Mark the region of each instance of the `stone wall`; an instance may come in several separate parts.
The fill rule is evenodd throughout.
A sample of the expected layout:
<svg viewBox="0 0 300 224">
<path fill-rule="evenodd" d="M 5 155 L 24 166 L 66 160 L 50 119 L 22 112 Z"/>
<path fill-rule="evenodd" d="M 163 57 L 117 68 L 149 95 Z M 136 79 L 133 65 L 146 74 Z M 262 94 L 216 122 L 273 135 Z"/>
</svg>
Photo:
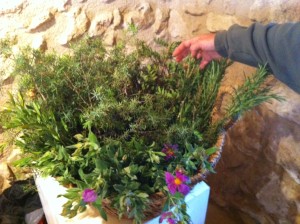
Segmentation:
<svg viewBox="0 0 300 224">
<path fill-rule="evenodd" d="M 146 1 L 124 0 L 53 0 L 49 1 L 31 0 L 2 0 L 0 7 L 0 39 L 8 36 L 16 41 L 16 51 L 19 46 L 28 45 L 48 51 L 55 50 L 61 52 L 68 51 L 69 44 L 85 35 L 100 38 L 108 45 L 113 45 L 129 23 L 134 22 L 139 27 L 139 37 L 151 43 L 153 39 L 158 37 L 170 40 L 181 40 L 192 37 L 200 33 L 213 32 L 226 29 L 234 23 L 248 25 L 255 21 L 266 23 L 273 22 L 298 21 L 300 17 L 300 5 L 297 0 L 259 0 L 248 1 L 228 0 L 150 0 Z M 286 101 L 263 105 L 248 113 L 228 133 L 222 156 L 217 168 L 217 175 L 209 175 L 208 182 L 211 187 L 211 200 L 229 210 L 234 210 L 236 215 L 245 223 L 300 223 L 300 113 L 300 96 L 275 80 L 269 83 L 274 86 L 274 91 L 285 97 Z M 228 70 L 224 87 L 238 85 L 243 79 L 244 75 L 253 73 L 254 69 L 235 62 Z M 10 62 L 0 58 L 0 68 L 7 72 L 1 73 L 0 82 L 2 86 L 0 94 L 0 105 L 6 100 L 6 92 L 13 89 L 14 82 L 9 75 Z M 1 171 L 5 162 L 2 158 Z"/>
</svg>

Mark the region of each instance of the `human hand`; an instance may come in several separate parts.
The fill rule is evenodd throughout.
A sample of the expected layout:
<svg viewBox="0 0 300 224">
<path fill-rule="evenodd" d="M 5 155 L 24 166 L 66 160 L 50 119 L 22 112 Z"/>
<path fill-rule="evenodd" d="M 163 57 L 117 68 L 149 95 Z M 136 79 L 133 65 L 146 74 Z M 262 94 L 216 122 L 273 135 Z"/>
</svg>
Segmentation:
<svg viewBox="0 0 300 224">
<path fill-rule="evenodd" d="M 189 40 L 187 40 L 183 42 L 175 49 L 173 53 L 173 57 L 175 57 L 176 61 L 179 62 L 181 61 L 190 54 L 191 54 L 191 56 L 198 59 L 202 58 L 200 65 L 199 64 L 200 69 L 203 69 L 210 62 L 215 59 L 220 59 L 222 55 L 219 55 L 215 49 L 214 42 L 215 34 L 204 34 Z"/>
</svg>

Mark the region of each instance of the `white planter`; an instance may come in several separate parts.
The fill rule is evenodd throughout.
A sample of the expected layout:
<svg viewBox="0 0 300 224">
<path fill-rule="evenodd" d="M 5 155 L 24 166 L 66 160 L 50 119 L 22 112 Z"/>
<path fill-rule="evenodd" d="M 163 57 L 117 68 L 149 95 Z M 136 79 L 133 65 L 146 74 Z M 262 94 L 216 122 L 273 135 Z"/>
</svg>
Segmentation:
<svg viewBox="0 0 300 224">
<path fill-rule="evenodd" d="M 47 221 L 50 224 L 65 224 L 69 223 L 82 224 L 99 224 L 103 223 L 116 224 L 120 224 L 120 222 L 117 218 L 108 216 L 108 223 L 100 217 L 98 211 L 92 207 L 90 207 L 84 212 L 79 214 L 73 218 L 70 219 L 60 215 L 62 211 L 62 205 L 68 200 L 63 197 L 58 198 L 57 195 L 66 193 L 66 188 L 60 185 L 55 179 L 51 177 L 43 178 L 38 176 L 36 179 L 36 184 Z M 191 218 L 193 224 L 204 224 L 206 216 L 208 202 L 210 189 L 206 183 L 202 182 L 196 185 L 190 193 L 186 196 L 185 200 L 188 206 L 187 211 Z M 159 217 L 157 217 L 145 223 L 146 224 L 158 224 Z M 123 221 L 122 219 L 122 224 L 127 224 Z M 167 222 L 163 222 L 164 224 Z"/>
</svg>

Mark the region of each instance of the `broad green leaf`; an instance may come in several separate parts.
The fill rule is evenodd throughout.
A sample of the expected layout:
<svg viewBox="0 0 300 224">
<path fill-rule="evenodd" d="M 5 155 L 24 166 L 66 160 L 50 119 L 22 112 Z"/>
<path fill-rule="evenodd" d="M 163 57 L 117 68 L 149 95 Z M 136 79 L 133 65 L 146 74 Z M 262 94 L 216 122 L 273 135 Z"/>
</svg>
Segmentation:
<svg viewBox="0 0 300 224">
<path fill-rule="evenodd" d="M 206 155 L 209 156 L 215 153 L 218 149 L 217 147 L 212 147 L 210 148 L 205 150 Z"/>
<path fill-rule="evenodd" d="M 209 171 L 212 173 L 216 173 L 211 164 L 212 163 L 207 162 L 209 161 L 204 161 L 204 167 Z"/>
<path fill-rule="evenodd" d="M 102 171 L 108 169 L 108 165 L 106 161 L 102 160 L 97 158 L 96 160 L 95 158 L 95 163 L 96 169 L 98 169 Z"/>
<path fill-rule="evenodd" d="M 107 215 L 105 211 L 103 210 L 102 206 L 102 202 L 100 198 L 99 198 L 93 203 L 92 203 L 94 207 L 96 207 L 100 214 L 102 218 L 106 221 L 107 221 Z"/>
<path fill-rule="evenodd" d="M 99 145 L 99 143 L 95 134 L 91 131 L 89 131 L 88 138 L 90 142 L 95 144 Z"/>
<path fill-rule="evenodd" d="M 144 198 L 148 198 L 150 196 L 146 193 L 140 193 L 136 195 L 139 197 Z"/>
</svg>

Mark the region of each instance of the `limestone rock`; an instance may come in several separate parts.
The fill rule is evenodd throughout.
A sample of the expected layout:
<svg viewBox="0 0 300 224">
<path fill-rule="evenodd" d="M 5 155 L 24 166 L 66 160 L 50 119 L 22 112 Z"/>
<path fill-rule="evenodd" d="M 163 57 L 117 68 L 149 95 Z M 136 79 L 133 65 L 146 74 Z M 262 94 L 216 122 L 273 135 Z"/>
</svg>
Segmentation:
<svg viewBox="0 0 300 224">
<path fill-rule="evenodd" d="M 60 12 L 64 12 L 69 1 L 70 0 L 57 0 L 45 1 L 41 2 L 40 0 L 31 0 L 29 1 L 27 6 L 24 10 L 23 14 L 26 16 L 33 17 L 37 16 L 39 14 L 43 14 L 46 12 L 50 12 L 53 14 L 55 14 L 57 12 L 62 13 Z"/>
<path fill-rule="evenodd" d="M 44 35 L 42 34 L 40 35 L 38 35 L 33 38 L 31 45 L 32 48 L 35 49 L 45 50 L 47 47 L 46 41 Z"/>
<path fill-rule="evenodd" d="M 72 3 L 83 3 L 87 1 L 88 0 L 73 0 Z"/>
<path fill-rule="evenodd" d="M 299 223 L 300 219 L 300 203 L 299 196 L 300 188 L 300 184 L 294 182 L 294 178 L 292 178 L 286 173 L 284 173 L 282 177 L 281 186 L 281 190 L 284 196 L 287 200 L 291 202 L 296 202 L 294 203 L 290 203 L 289 207 L 290 206 L 291 206 L 295 207 L 297 212 L 294 216 L 295 222 L 293 223 Z"/>
<path fill-rule="evenodd" d="M 206 7 L 203 6 L 203 4 L 201 5 L 195 3 L 193 4 L 185 4 L 183 9 L 185 13 L 186 13 L 192 16 L 200 16 L 204 14 L 206 10 Z"/>
<path fill-rule="evenodd" d="M 124 24 L 125 28 L 129 26 L 128 25 L 133 23 L 134 24 L 141 30 L 147 29 L 149 27 L 154 23 L 155 19 L 153 11 L 149 3 L 145 2 L 144 2 L 137 5 L 134 10 L 124 15 Z"/>
<path fill-rule="evenodd" d="M 207 18 L 206 24 L 207 28 L 210 32 L 214 32 L 222 30 L 226 30 L 232 25 L 238 23 L 238 21 L 236 17 L 234 16 L 217 14 L 213 13 L 208 13 Z"/>
<path fill-rule="evenodd" d="M 99 2 L 104 3 L 110 3 L 116 0 L 99 0 Z"/>
<path fill-rule="evenodd" d="M 288 135 L 290 136 L 282 137 L 278 145 L 278 149 L 276 157 L 276 163 L 280 165 L 294 181 L 296 183 L 300 185 L 300 150 L 295 150 L 298 146 L 300 143 L 299 139 L 298 141 L 296 136 L 292 135 Z M 292 162 L 291 159 L 291 155 L 293 155 L 294 160 Z M 300 195 L 300 190 L 299 192 L 299 197 Z"/>
<path fill-rule="evenodd" d="M 20 16 L 21 21 L 22 19 L 23 26 L 28 29 L 26 30 L 29 32 L 39 32 L 44 31 L 48 29 L 52 26 L 55 25 L 56 15 L 62 13 L 66 10 L 66 6 L 68 2 L 68 0 L 61 0 L 43 1 L 42 3 L 38 0 L 31 0 L 29 4 L 23 10 L 21 15 Z"/>
<path fill-rule="evenodd" d="M 110 11 L 102 11 L 101 13 L 100 11 L 96 17 L 92 19 L 90 28 L 88 32 L 89 32 L 89 36 L 93 37 L 94 36 L 98 36 L 103 34 L 112 23 L 113 19 L 113 13 Z"/>
<path fill-rule="evenodd" d="M 120 25 L 122 21 L 122 17 L 120 13 L 119 9 L 115 9 L 113 12 L 113 28 L 115 28 Z"/>
<path fill-rule="evenodd" d="M 15 1 L 9 0 L 3 0 L 1 1 L 0 10 L 0 15 L 12 13 L 17 13 L 21 11 L 23 9 L 27 2 L 26 0 L 13 0 Z"/>
<path fill-rule="evenodd" d="M 73 33 L 74 33 L 73 37 L 75 38 L 82 35 L 83 34 L 87 31 L 89 23 L 89 21 L 84 11 L 80 9 L 74 16 L 75 16 L 75 29 Z"/>
<path fill-rule="evenodd" d="M 12 72 L 13 72 L 14 66 L 14 60 L 13 62 L 12 58 L 6 58 L 0 57 L 0 65 L 1 63 L 0 72 L 0 85 L 2 84 L 2 81 L 6 80 L 10 77 Z M 1 91 L 0 94 L 0 100 L 3 96 L 3 98 L 5 98 L 4 93 L 2 97 L 2 93 Z M 2 91 L 3 86 L 0 86 L 0 89 Z M 1 103 L 1 99 L 0 101 Z"/>
<path fill-rule="evenodd" d="M 276 87 L 273 92 L 277 94 L 280 96 L 285 100 L 281 101 L 275 101 L 277 100 L 272 101 L 272 104 L 266 104 L 266 107 L 271 110 L 275 113 L 282 117 L 284 117 L 290 121 L 295 123 L 296 125 L 300 125 L 300 95 L 295 92 L 287 87 L 286 85 L 277 80 L 275 84 L 273 84 L 277 86 Z"/>
<path fill-rule="evenodd" d="M 154 32 L 157 34 L 162 32 L 162 31 L 167 29 L 170 10 L 166 9 L 163 9 L 157 8 L 155 12 L 155 21 L 153 25 Z"/>
<path fill-rule="evenodd" d="M 299 169 L 300 165 L 298 159 L 291 159 L 291 156 L 299 158 L 299 149 L 300 140 L 295 137 L 300 131 L 300 127 L 295 127 L 293 123 L 284 118 L 277 115 L 263 105 L 246 114 L 228 133 L 222 155 L 221 159 L 217 166 L 217 174 L 209 176 L 208 182 L 212 188 L 211 198 L 221 202 L 223 206 L 236 208 L 237 209 L 241 208 L 254 218 L 259 223 L 277 223 L 277 220 L 293 223 L 296 219 L 295 214 L 299 214 L 299 200 L 300 194 L 299 187 Z M 251 199 L 254 195 L 256 196 L 256 200 Z M 289 184 L 291 190 L 286 190 Z M 222 194 L 218 194 L 219 189 L 221 189 Z M 281 179 L 284 173 L 285 179 Z"/>
<path fill-rule="evenodd" d="M 77 7 L 79 8 L 75 8 L 68 13 L 67 12 L 65 24 L 66 27 L 64 32 L 60 35 L 59 40 L 58 40 L 61 45 L 65 45 L 66 44 L 71 40 L 80 36 L 86 32 L 88 28 L 88 25 L 89 21 L 84 11 L 81 7 Z"/>
<path fill-rule="evenodd" d="M 237 3 L 231 0 L 224 0 L 223 2 L 223 6 L 226 14 L 233 15 L 235 12 L 236 4 Z"/>
<path fill-rule="evenodd" d="M 272 174 L 268 175 L 268 179 L 256 195 L 257 198 L 260 203 L 268 213 L 273 214 L 278 214 L 279 216 L 286 215 L 288 212 L 288 204 L 283 194 L 279 194 L 277 193 L 281 191 L 280 186 L 280 176 L 274 172 L 270 172 Z"/>
<path fill-rule="evenodd" d="M 115 34 L 113 29 L 108 29 L 103 38 L 103 43 L 108 46 L 113 46 L 113 45 L 115 42 Z"/>
<path fill-rule="evenodd" d="M 262 22 L 272 21 L 273 22 L 284 22 L 299 21 L 300 16 L 299 14 L 300 6 L 293 1 L 271 0 L 255 0 L 251 7 L 249 11 L 249 15 L 248 15 L 250 19 L 255 20 Z"/>
<path fill-rule="evenodd" d="M 2 161 L 0 164 L 0 177 L 1 175 L 0 180 L 0 195 L 6 188 L 10 187 L 10 183 L 11 175 L 9 169 L 8 171 L 7 163 Z"/>
<path fill-rule="evenodd" d="M 51 12 L 47 11 L 41 13 L 36 15 L 31 21 L 30 26 L 29 24 L 28 30 L 29 32 L 33 32 L 38 28 L 49 21 L 53 18 L 53 14 Z"/>
<path fill-rule="evenodd" d="M 17 160 L 22 158 L 22 151 L 18 148 L 14 148 L 9 154 L 6 159 L 6 163 L 9 164 L 10 164 Z"/>
<path fill-rule="evenodd" d="M 263 22 L 264 21 L 268 18 L 270 17 L 270 4 L 269 0 L 255 0 L 252 6 L 250 7 L 249 16 L 251 19 Z M 261 8 L 265 6 L 268 6 L 268 8 L 265 8 L 265 12 L 263 13 L 261 13 Z M 276 5 L 277 0 L 275 0 L 274 2 Z"/>
<path fill-rule="evenodd" d="M 211 0 L 205 0 L 206 3 L 209 4 L 213 1 Z"/>
<path fill-rule="evenodd" d="M 179 12 L 180 11 L 175 10 L 171 10 L 170 13 L 169 23 L 168 30 L 170 34 L 171 37 L 175 39 L 175 38 L 182 37 L 187 31 L 187 25 L 182 16 Z"/>
</svg>

